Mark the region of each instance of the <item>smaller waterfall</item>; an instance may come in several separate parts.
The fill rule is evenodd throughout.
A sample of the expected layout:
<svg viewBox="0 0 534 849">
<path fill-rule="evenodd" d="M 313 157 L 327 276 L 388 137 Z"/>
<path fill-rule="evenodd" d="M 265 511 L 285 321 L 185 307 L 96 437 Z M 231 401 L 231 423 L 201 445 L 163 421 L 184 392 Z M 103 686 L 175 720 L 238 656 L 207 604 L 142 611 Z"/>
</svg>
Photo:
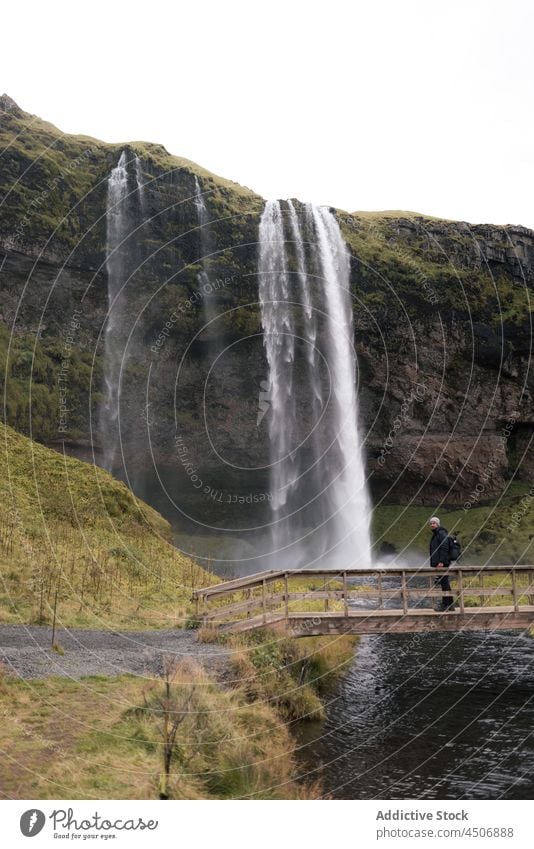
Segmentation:
<svg viewBox="0 0 534 849">
<path fill-rule="evenodd" d="M 106 267 L 108 283 L 108 314 L 104 338 L 104 399 L 101 415 L 100 430 L 103 443 L 103 457 L 102 464 L 108 471 L 113 468 L 119 437 L 120 370 L 122 355 L 122 348 L 118 334 L 120 321 L 120 293 L 126 277 L 127 257 L 124 243 L 127 233 L 127 215 L 126 204 L 128 196 L 128 179 L 126 151 L 122 150 L 117 166 L 113 168 L 108 179 L 106 221 Z"/>
<path fill-rule="evenodd" d="M 194 181 L 195 185 L 195 205 L 197 210 L 199 226 L 202 227 L 209 223 L 209 219 L 208 212 L 198 177 L 195 175 Z"/>
<path fill-rule="evenodd" d="M 200 260 L 202 268 L 198 275 L 198 282 L 202 299 L 204 319 L 208 338 L 213 337 L 216 331 L 214 320 L 216 316 L 216 303 L 211 281 L 209 266 L 210 261 L 209 257 L 212 252 L 212 241 L 210 229 L 210 218 L 198 177 L 195 176 L 195 193 L 194 200 L 200 233 Z"/>
<path fill-rule="evenodd" d="M 143 220 L 145 219 L 146 213 L 146 195 L 145 191 L 141 160 L 136 154 L 134 159 L 135 167 L 135 173 L 139 205 Z"/>
</svg>

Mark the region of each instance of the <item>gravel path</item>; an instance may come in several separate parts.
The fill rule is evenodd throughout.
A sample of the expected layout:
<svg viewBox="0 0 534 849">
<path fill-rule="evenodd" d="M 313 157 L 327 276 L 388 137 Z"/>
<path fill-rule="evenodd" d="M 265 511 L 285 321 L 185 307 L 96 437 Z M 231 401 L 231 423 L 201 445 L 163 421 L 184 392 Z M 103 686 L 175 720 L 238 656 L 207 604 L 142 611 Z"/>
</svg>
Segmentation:
<svg viewBox="0 0 534 849">
<path fill-rule="evenodd" d="M 77 679 L 89 675 L 105 675 L 112 676 L 124 673 L 131 673 L 152 678 L 161 673 L 165 656 L 178 659 L 192 658 L 218 676 L 224 674 L 229 652 L 222 646 L 197 642 L 195 630 L 172 630 L 129 632 L 81 629 L 56 629 L 56 641 L 64 650 L 63 656 L 51 649 L 51 628 L 42 626 L 0 625 L 0 660 L 10 672 L 22 678 L 41 678 L 53 675 Z"/>
</svg>

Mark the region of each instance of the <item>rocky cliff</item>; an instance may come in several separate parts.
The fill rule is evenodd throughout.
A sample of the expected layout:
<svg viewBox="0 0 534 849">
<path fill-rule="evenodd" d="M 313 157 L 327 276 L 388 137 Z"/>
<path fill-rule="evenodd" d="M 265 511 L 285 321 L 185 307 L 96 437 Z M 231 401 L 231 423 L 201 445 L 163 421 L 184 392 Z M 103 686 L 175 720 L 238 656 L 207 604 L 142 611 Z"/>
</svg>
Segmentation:
<svg viewBox="0 0 534 849">
<path fill-rule="evenodd" d="M 131 264 L 121 301 L 121 457 L 114 470 L 163 513 L 187 526 L 241 528 L 264 524 L 269 497 L 266 368 L 258 303 L 257 244 L 262 198 L 148 142 L 109 145 L 87 137 L 69 136 L 22 110 L 6 96 L 0 99 L 0 310 L 6 422 L 34 438 L 87 459 L 100 458 L 106 434 L 102 429 L 104 327 L 107 313 L 106 218 L 107 179 L 125 149 L 131 193 L 129 236 L 125 245 Z M 534 427 L 531 308 L 534 273 L 534 232 L 519 226 L 470 225 L 401 212 L 364 214 L 335 211 L 351 253 L 351 277 L 361 417 L 370 483 L 375 500 L 429 504 L 483 503 L 499 494 L 511 477 L 531 481 L 534 467 L 529 447 Z M 199 228 L 198 192 L 200 188 L 210 223 Z M 138 198 L 134 157 L 141 165 L 142 201 Z"/>
</svg>

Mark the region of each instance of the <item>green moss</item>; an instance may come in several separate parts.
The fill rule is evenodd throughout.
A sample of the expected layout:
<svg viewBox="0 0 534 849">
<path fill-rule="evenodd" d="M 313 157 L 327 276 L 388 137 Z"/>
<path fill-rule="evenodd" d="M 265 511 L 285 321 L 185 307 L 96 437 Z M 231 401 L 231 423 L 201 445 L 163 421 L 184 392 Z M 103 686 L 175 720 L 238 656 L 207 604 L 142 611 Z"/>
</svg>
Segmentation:
<svg viewBox="0 0 534 849">
<path fill-rule="evenodd" d="M 43 441 L 57 439 L 59 407 L 59 381 L 65 350 L 62 342 L 53 337 L 37 340 L 34 334 L 11 335 L 6 325 L 0 322 L 0 377 L 5 387 L 5 420 L 19 432 L 36 436 Z M 91 352 L 72 348 L 68 362 L 69 400 L 69 433 L 72 439 L 85 431 L 87 414 L 84 406 L 90 396 L 93 406 L 95 415 L 101 394 L 91 392 L 91 386 L 99 385 L 101 378 L 101 360 L 97 357 L 94 364 Z"/>
</svg>

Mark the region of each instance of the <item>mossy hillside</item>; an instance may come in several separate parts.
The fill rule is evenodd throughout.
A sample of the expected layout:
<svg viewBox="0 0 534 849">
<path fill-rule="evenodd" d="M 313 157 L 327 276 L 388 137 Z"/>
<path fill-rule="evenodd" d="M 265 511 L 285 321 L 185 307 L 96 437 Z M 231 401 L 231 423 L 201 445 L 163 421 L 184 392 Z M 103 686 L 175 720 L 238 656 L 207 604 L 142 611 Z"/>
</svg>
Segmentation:
<svg viewBox="0 0 534 849">
<path fill-rule="evenodd" d="M 189 160 L 169 154 L 161 145 L 141 141 L 110 145 L 86 136 L 66 135 L 49 123 L 19 110 L 3 113 L 0 122 L 0 139 L 8 148 L 8 158 L 3 169 L 5 197 L 0 210 L 0 231 L 8 235 L 15 225 L 22 222 L 22 241 L 33 248 L 60 225 L 54 241 L 75 251 L 79 260 L 93 266 L 103 262 L 105 194 L 107 177 L 123 148 L 141 157 L 146 191 L 155 194 L 151 201 L 152 213 L 163 186 L 172 187 L 175 203 L 182 208 L 179 218 L 196 229 L 191 201 L 194 175 L 199 178 L 216 234 L 217 251 L 212 261 L 214 275 L 243 277 L 244 257 L 221 246 L 254 242 L 263 200 L 251 190 L 214 175 Z M 476 312 L 478 318 L 498 325 L 502 321 L 515 325 L 523 323 L 532 310 L 521 287 L 503 270 L 493 274 L 476 259 L 473 242 L 479 235 L 476 228 L 415 213 L 399 211 L 348 214 L 340 211 L 337 217 L 357 262 L 359 283 L 357 295 L 372 312 L 383 320 L 385 304 L 391 312 L 393 291 L 408 311 L 421 317 L 433 314 L 437 302 L 441 311 L 452 309 L 461 316 Z M 185 288 L 179 299 L 194 289 L 197 275 L 194 265 L 187 266 L 187 259 L 193 260 L 198 234 L 191 239 L 180 233 L 177 244 L 175 215 L 165 221 L 158 213 L 152 223 L 153 234 L 142 232 L 138 235 L 158 252 L 159 270 L 176 268 L 174 249 L 179 246 L 186 262 L 175 283 Z M 232 328 L 242 335 L 258 328 L 257 309 L 239 310 L 234 319 L 243 326 Z M 242 284 L 233 284 L 233 295 L 246 304 L 251 286 L 245 282 L 242 299 L 237 291 Z M 507 247 L 501 228 L 493 228 L 492 235 Z M 435 238 L 436 226 L 440 231 L 440 239 Z M 79 205 L 71 213 L 72 202 Z M 445 248 L 440 243 L 445 233 Z"/>
<path fill-rule="evenodd" d="M 137 499 L 126 486 L 101 469 L 63 455 L 29 440 L 1 424 L 1 492 L 4 508 L 0 521 L 0 561 L 1 565 L 0 622 L 51 623 L 56 605 L 57 623 L 69 626 L 108 626 L 126 628 L 183 626 L 191 610 L 190 596 L 195 587 L 215 580 L 193 561 L 178 552 L 172 545 L 169 525 L 156 511 Z"/>
<path fill-rule="evenodd" d="M 488 233 L 481 234 L 478 227 L 434 218 L 416 213 L 388 212 L 346 214 L 340 211 L 337 216 L 344 236 L 352 251 L 359 281 L 356 294 L 373 313 L 382 316 L 385 307 L 396 313 L 401 306 L 418 321 L 439 311 L 448 324 L 451 311 L 458 318 L 476 322 L 487 322 L 496 329 L 503 323 L 512 325 L 511 330 L 527 321 L 533 309 L 528 289 L 522 281 L 511 275 L 509 267 L 488 263 L 481 259 Z M 491 235 L 503 252 L 511 249 L 503 232 L 506 228 L 491 227 Z"/>
<path fill-rule="evenodd" d="M 215 231 L 220 231 L 213 263 L 215 274 L 243 275 L 243 257 L 224 245 L 243 245 L 256 239 L 257 220 L 264 201 L 249 189 L 215 175 L 186 159 L 171 155 L 160 145 L 147 142 L 108 144 L 87 136 L 66 135 L 49 123 L 23 111 L 3 97 L 4 112 L 0 112 L 0 140 L 5 148 L 2 168 L 4 197 L 0 210 L 0 234 L 34 250 L 59 227 L 53 241 L 77 252 L 78 259 L 94 266 L 103 261 L 105 196 L 107 176 L 124 148 L 141 157 L 145 185 L 154 217 L 152 239 L 154 246 L 170 243 L 160 254 L 161 267 L 175 268 L 172 252 L 176 238 L 176 215 L 162 220 L 154 201 L 172 185 L 175 204 L 182 208 L 177 217 L 196 228 L 191 206 L 194 176 L 199 178 Z M 521 324 L 530 315 L 531 307 L 517 281 L 510 278 L 507 268 L 491 269 L 482 261 L 474 243 L 490 235 L 495 250 L 509 251 L 504 228 L 483 228 L 403 211 L 352 213 L 338 212 L 338 219 L 358 264 L 359 294 L 377 314 L 394 291 L 409 311 L 432 314 L 435 296 L 442 310 L 453 309 L 462 316 L 474 311 L 485 321 Z M 179 238 L 185 259 L 193 260 L 195 249 L 182 234 Z M 179 272 L 185 285 L 195 285 L 196 273 L 186 267 Z M 257 324 L 256 311 L 252 311 L 245 324 Z M 149 234 L 141 232 L 140 237 L 149 243 Z"/>
<path fill-rule="evenodd" d="M 110 799 L 157 799 L 161 788 L 163 767 L 163 743 L 161 701 L 164 693 L 162 680 L 149 681 L 133 676 L 89 677 L 76 681 L 59 678 L 25 681 L 3 675 L 0 682 L 0 708 L 2 715 L 1 748 L 10 752 L 0 765 L 0 784 L 9 798 Z M 293 740 L 274 708 L 259 701 L 251 703 L 239 681 L 225 690 L 197 668 L 180 666 L 171 684 L 171 703 L 178 709 L 192 699 L 173 747 L 170 778 L 167 788 L 171 799 L 219 799 L 242 798 L 277 799 L 313 798 L 318 792 L 314 786 L 298 785 Z"/>
<path fill-rule="evenodd" d="M 235 183 L 216 176 L 186 159 L 170 155 L 161 145 L 144 142 L 108 144 L 89 137 L 64 134 L 54 126 L 16 108 L 0 113 L 0 141 L 5 146 L 0 189 L 3 193 L 0 209 L 0 237 L 8 249 L 39 257 L 38 269 L 48 260 L 65 262 L 68 268 L 78 268 L 96 275 L 90 286 L 99 289 L 105 302 L 105 265 L 107 180 L 122 151 L 126 149 L 131 159 L 136 155 L 140 157 L 150 226 L 134 229 L 141 223 L 132 219 L 130 224 L 135 233 L 135 252 L 139 264 L 135 284 L 130 289 L 130 309 L 134 314 L 139 297 L 144 305 L 152 287 L 158 288 L 167 277 L 165 288 L 174 287 L 176 291 L 165 300 L 158 297 L 156 308 L 150 305 L 148 319 L 152 318 L 156 335 L 177 305 L 184 304 L 198 289 L 200 236 L 194 199 L 194 176 L 199 177 L 220 250 L 209 260 L 213 278 L 235 278 L 232 283 L 233 294 L 248 302 L 250 295 L 237 291 L 242 288 L 243 258 L 237 258 L 230 246 L 250 243 L 256 238 L 254 229 L 244 238 L 248 219 L 261 210 L 263 202 L 259 196 Z M 48 327 L 40 333 L 42 337 L 57 335 L 57 312 L 63 314 L 60 278 L 57 298 L 38 319 Z M 175 330 L 188 341 L 202 318 L 202 303 L 194 303 Z M 85 321 L 95 310 L 85 299 L 83 309 Z M 18 288 L 25 281 L 12 281 Z M 70 293 L 66 291 L 62 296 L 65 302 Z M 149 330 L 145 325 L 144 332 L 149 339 Z"/>
<path fill-rule="evenodd" d="M 29 249 L 32 254 L 43 248 L 66 251 L 76 251 L 79 257 L 101 257 L 105 236 L 105 199 L 109 172 L 116 164 L 121 152 L 125 148 L 142 159 L 145 183 L 149 192 L 154 181 L 172 182 L 178 186 L 177 175 L 190 174 L 189 189 L 193 186 L 192 177 L 198 176 L 216 217 L 232 220 L 236 216 L 260 210 L 263 202 L 258 195 L 234 182 L 215 175 L 187 159 L 169 154 L 162 145 L 146 142 L 127 142 L 119 144 L 108 144 L 89 136 L 66 134 L 53 125 L 22 110 L 4 95 L 0 100 L 0 143 L 3 150 L 0 189 L 2 200 L 0 207 L 0 234 L 16 249 Z"/>
<path fill-rule="evenodd" d="M 33 252 L 44 245 L 58 227 L 58 237 L 73 245 L 80 236 L 79 228 L 80 224 L 79 211 L 71 213 L 68 222 L 64 220 L 73 206 L 94 190 L 102 180 L 101 144 L 86 136 L 65 136 L 54 126 L 16 108 L 9 111 L 0 111 L 0 143 L 3 149 L 1 178 L 2 202 L 0 209 L 0 231 L 15 248 L 31 247 Z"/>
</svg>

